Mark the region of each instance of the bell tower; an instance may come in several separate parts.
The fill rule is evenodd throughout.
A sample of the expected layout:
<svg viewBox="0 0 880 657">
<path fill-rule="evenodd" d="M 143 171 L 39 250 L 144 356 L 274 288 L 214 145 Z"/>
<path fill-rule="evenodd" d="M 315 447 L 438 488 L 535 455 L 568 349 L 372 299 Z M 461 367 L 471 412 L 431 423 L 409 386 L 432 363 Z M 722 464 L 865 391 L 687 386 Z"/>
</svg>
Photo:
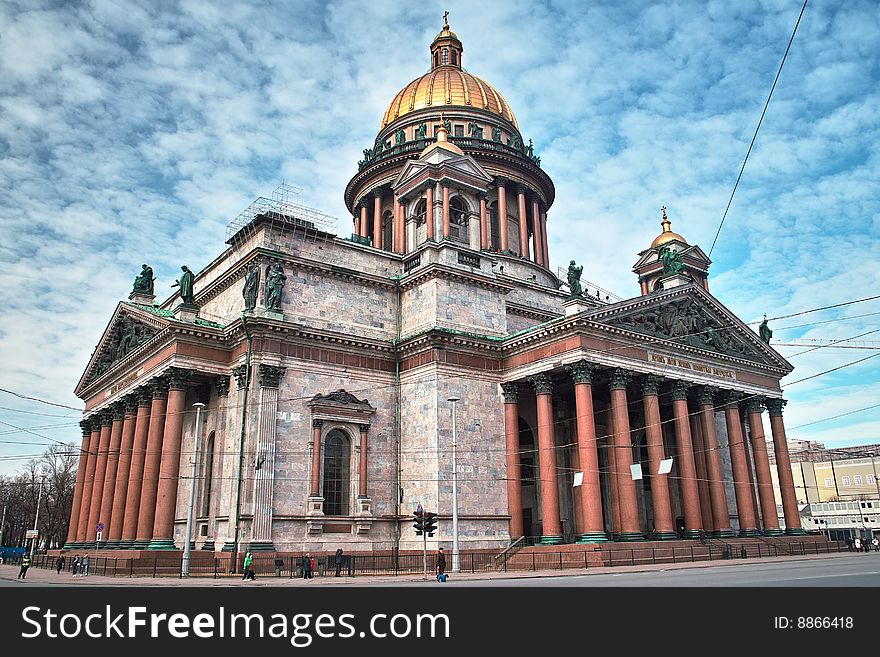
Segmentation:
<svg viewBox="0 0 880 657">
<path fill-rule="evenodd" d="M 639 259 L 632 269 L 638 276 L 642 296 L 661 289 L 666 289 L 692 280 L 708 291 L 708 269 L 711 262 L 699 246 L 688 244 L 684 237 L 671 230 L 671 223 L 666 214 L 666 206 L 661 206 L 661 219 L 662 232 L 652 242 L 649 248 L 639 253 Z"/>
</svg>

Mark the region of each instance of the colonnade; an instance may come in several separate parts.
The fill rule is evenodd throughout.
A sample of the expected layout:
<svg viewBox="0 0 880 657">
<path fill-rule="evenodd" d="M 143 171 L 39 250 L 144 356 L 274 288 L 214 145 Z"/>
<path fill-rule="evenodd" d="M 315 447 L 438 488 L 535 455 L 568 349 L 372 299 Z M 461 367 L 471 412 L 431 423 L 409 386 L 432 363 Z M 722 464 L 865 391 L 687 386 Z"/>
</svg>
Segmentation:
<svg viewBox="0 0 880 657">
<path fill-rule="evenodd" d="M 603 508 L 593 383 L 599 366 L 582 360 L 566 368 L 574 388 L 577 463 L 583 478 L 579 495 L 574 496 L 577 542 L 656 540 L 699 537 L 704 532 L 715 537 L 733 537 L 715 420 L 715 411 L 723 411 L 733 472 L 733 484 L 740 536 L 781 535 L 762 420 L 763 407 L 769 409 L 785 522 L 785 534 L 802 534 L 782 417 L 783 401 L 676 380 L 670 386 L 675 448 L 676 478 L 658 472 L 665 455 L 659 397 L 662 380 L 659 376 L 611 368 L 601 373 L 610 403 L 606 411 L 608 476 L 605 483 L 610 492 L 610 508 Z M 564 540 L 560 515 L 558 453 L 553 421 L 554 381 L 548 373 L 531 376 L 528 383 L 534 391 L 537 411 L 537 453 L 542 526 L 541 544 L 560 544 Z M 503 383 L 510 535 L 513 540 L 523 535 L 519 433 L 519 396 L 525 382 Z M 634 403 L 643 407 L 653 528 L 643 527 L 639 515 L 637 486 L 642 486 L 644 479 L 633 479 L 633 444 L 629 410 Z M 748 427 L 758 496 L 753 495 L 750 460 L 739 409 L 743 408 Z M 676 528 L 670 487 L 677 486 L 684 526 L 683 534 Z M 641 395 L 640 403 L 627 397 L 635 390 Z"/>
</svg>

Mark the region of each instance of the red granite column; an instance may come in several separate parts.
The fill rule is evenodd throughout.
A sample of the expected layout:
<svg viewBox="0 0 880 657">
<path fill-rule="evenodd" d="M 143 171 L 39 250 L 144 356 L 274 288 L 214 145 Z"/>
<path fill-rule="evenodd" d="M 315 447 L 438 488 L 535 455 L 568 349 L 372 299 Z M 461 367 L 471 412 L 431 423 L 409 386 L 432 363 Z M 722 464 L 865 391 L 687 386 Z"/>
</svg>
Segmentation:
<svg viewBox="0 0 880 657">
<path fill-rule="evenodd" d="M 101 508 L 99 515 L 100 520 L 105 526 L 103 536 L 105 542 L 109 541 L 112 524 L 113 499 L 115 495 L 116 475 L 119 459 L 119 451 L 125 415 L 125 405 L 122 401 L 112 404 L 113 418 L 103 488 Z"/>
<path fill-rule="evenodd" d="M 150 418 L 139 507 L 136 540 L 131 547 L 146 548 L 152 539 L 156 505 L 164 428 L 166 421 L 166 414 L 168 390 L 168 381 L 163 375 L 154 379 L 151 383 L 153 397 L 151 404 Z"/>
<path fill-rule="evenodd" d="M 430 182 L 426 188 L 426 239 L 429 241 L 434 241 L 435 237 L 434 212 L 434 204 L 433 197 L 434 187 L 432 182 Z"/>
<path fill-rule="evenodd" d="M 169 388 L 166 418 L 163 436 L 153 535 L 148 548 L 152 550 L 165 550 L 174 549 L 174 523 L 176 512 L 177 495 L 179 483 L 178 479 L 181 456 L 180 452 L 182 441 L 184 420 L 186 416 L 186 388 L 192 373 L 189 369 L 169 368 L 167 373 L 169 380 Z"/>
<path fill-rule="evenodd" d="M 563 542 L 563 537 L 559 512 L 558 492 L 556 464 L 556 450 L 552 409 L 552 381 L 548 374 L 540 374 L 530 378 L 536 393 L 539 463 L 542 520 L 542 533 L 541 544 L 558 544 Z"/>
<path fill-rule="evenodd" d="M 82 420 L 80 424 L 82 431 L 82 439 L 75 482 L 69 525 L 68 534 L 64 549 L 78 547 L 77 535 L 84 483 L 87 468 L 89 445 L 91 434 L 91 424 L 89 420 Z"/>
<path fill-rule="evenodd" d="M 774 492 L 764 429 L 762 420 L 763 400 L 759 398 L 753 397 L 747 403 L 747 409 L 751 440 L 753 451 L 763 526 L 765 535 L 781 535 L 782 532 L 779 527 L 778 512 Z"/>
<path fill-rule="evenodd" d="M 658 396 L 661 378 L 654 375 L 646 375 L 642 380 L 642 387 L 647 449 L 648 453 L 654 526 L 651 536 L 654 540 L 670 540 L 678 538 L 676 531 L 671 505 L 669 489 L 668 474 L 658 474 L 661 461 L 665 459 L 662 426 Z"/>
<path fill-rule="evenodd" d="M 360 219 L 358 227 L 358 235 L 364 237 L 368 236 L 367 231 L 367 218 L 366 211 L 367 213 L 366 203 L 362 202 L 360 206 Z"/>
<path fill-rule="evenodd" d="M 592 365 L 583 359 L 568 367 L 574 386 L 575 395 L 578 468 L 583 474 L 583 481 L 580 487 L 580 511 L 582 527 L 577 543 L 590 543 L 607 541 L 608 537 L 604 529 L 603 514 L 593 399 L 592 394 Z"/>
<path fill-rule="evenodd" d="M 517 198 L 520 246 L 519 251 L 520 257 L 529 259 L 529 249 L 528 236 L 525 189 L 523 186 L 517 186 Z"/>
<path fill-rule="evenodd" d="M 620 368 L 615 368 L 611 374 L 611 403 L 614 425 L 614 457 L 619 498 L 620 518 L 620 531 L 614 538 L 619 541 L 630 541 L 644 539 L 640 526 L 635 485 L 631 472 L 632 458 L 632 446 L 626 389 L 631 374 Z"/>
<path fill-rule="evenodd" d="M 713 536 L 718 537 L 732 537 L 734 534 L 730 526 L 728 504 L 725 489 L 723 471 L 715 426 L 714 395 L 716 391 L 712 388 L 704 386 L 699 392 L 700 418 L 705 454 L 714 529 Z"/>
<path fill-rule="evenodd" d="M 374 248 L 381 249 L 383 248 L 382 241 L 382 232 L 381 201 L 382 192 L 376 189 L 373 193 L 374 200 L 373 217 L 373 238 L 372 245 Z"/>
<path fill-rule="evenodd" d="M 77 531 L 77 543 L 83 544 L 91 535 L 88 524 L 95 477 L 94 477 L 99 449 L 102 418 L 100 412 L 88 418 L 91 426 L 91 437 L 89 443 L 89 451 L 83 483 L 83 489 Z"/>
<path fill-rule="evenodd" d="M 87 542 L 95 536 L 96 527 L 98 523 L 104 521 L 101 517 L 101 508 L 103 497 L 104 482 L 113 421 L 113 410 L 105 409 L 102 414 L 102 423 L 94 475 L 94 482 L 91 495 L 87 528 Z"/>
<path fill-rule="evenodd" d="M 540 225 L 540 219 L 539 202 L 536 196 L 532 200 L 532 225 L 534 261 L 539 265 L 546 266 L 544 259 L 543 237 Z"/>
<path fill-rule="evenodd" d="M 127 548 L 132 547 L 137 537 L 138 520 L 147 444 L 148 433 L 150 421 L 150 409 L 152 401 L 152 389 L 146 386 L 142 386 L 136 390 L 137 408 L 132 446 L 131 463 L 129 472 L 122 532 L 120 547 Z"/>
<path fill-rule="evenodd" d="M 310 496 L 317 497 L 320 495 L 320 481 L 321 459 L 321 428 L 323 424 L 323 420 L 313 420 L 312 425 L 313 429 L 312 442 L 312 457 L 310 487 Z"/>
<path fill-rule="evenodd" d="M 505 178 L 500 177 L 496 179 L 498 199 L 498 205 L 497 205 L 499 220 L 499 251 L 504 252 L 508 251 L 508 231 L 507 216 Z"/>
<path fill-rule="evenodd" d="M 639 281 L 640 289 L 641 293 L 643 296 L 648 294 L 649 292 L 646 280 L 640 277 Z"/>
<path fill-rule="evenodd" d="M 702 529 L 702 519 L 700 509 L 696 470 L 688 416 L 687 397 L 688 383 L 683 381 L 676 381 L 673 385 L 673 410 L 675 421 L 676 444 L 678 455 L 678 468 L 685 526 L 684 537 L 689 538 L 698 538 Z"/>
<path fill-rule="evenodd" d="M 490 243 L 488 237 L 489 233 L 487 205 L 487 196 L 484 192 L 479 195 L 480 201 L 480 238 L 481 242 L 480 246 L 481 250 L 488 250 Z"/>
<path fill-rule="evenodd" d="M 606 419 L 606 432 L 605 441 L 606 457 L 608 472 L 607 483 L 610 491 L 611 509 L 611 527 L 613 536 L 619 535 L 620 529 L 620 496 L 618 490 L 618 479 L 615 455 L 617 450 L 614 447 L 614 432 L 615 434 L 612 408 L 610 407 L 605 411 Z"/>
<path fill-rule="evenodd" d="M 739 393 L 732 391 L 725 391 L 722 395 L 722 404 L 724 409 L 728 438 L 728 443 L 731 459 L 735 498 L 740 529 L 739 536 L 758 536 L 756 511 L 754 507 L 749 483 L 748 466 L 744 449 L 744 441 L 738 407 Z"/>
<path fill-rule="evenodd" d="M 749 442 L 749 432 L 747 424 L 747 414 L 745 411 L 745 404 L 741 404 L 740 423 L 743 439 L 743 447 L 749 483 L 749 490 L 752 501 L 752 507 L 755 511 L 756 524 L 760 530 L 760 519 L 758 513 L 759 509 L 753 464 Z"/>
<path fill-rule="evenodd" d="M 524 535 L 523 523 L 521 489 L 521 470 L 519 435 L 518 389 L 516 383 L 501 383 L 504 400 L 506 471 L 507 497 L 508 512 L 510 516 L 509 527 L 509 535 L 511 540 L 517 539 Z"/>
<path fill-rule="evenodd" d="M 783 408 L 788 401 L 776 398 L 772 398 L 765 401 L 769 413 L 778 475 L 782 500 L 785 528 L 785 535 L 801 535 L 805 534 L 801 524 L 786 437 L 782 415 Z"/>
<path fill-rule="evenodd" d="M 368 497 L 368 474 L 367 463 L 368 437 L 369 425 L 359 424 L 360 442 L 359 467 L 359 474 L 358 497 L 363 498 Z"/>
<path fill-rule="evenodd" d="M 547 231 L 547 217 L 546 212 L 542 213 L 541 222 L 542 240 L 544 252 L 544 263 L 545 267 L 550 268 L 549 249 L 549 245 Z"/>
<path fill-rule="evenodd" d="M 447 185 L 441 185 L 442 197 L 442 223 L 443 239 L 448 239 L 450 234 L 450 224 L 449 201 L 449 189 Z"/>
<path fill-rule="evenodd" d="M 108 528 L 108 541 L 113 544 L 107 547 L 124 547 L 119 545 L 123 530 L 128 487 L 137 408 L 137 396 L 129 395 L 123 400 L 124 406 L 124 415 L 119 452 L 119 457 L 115 480 L 111 518 Z"/>
<path fill-rule="evenodd" d="M 708 479 L 708 473 L 705 458 L 705 448 L 703 442 L 702 429 L 699 414 L 690 412 L 688 416 L 693 445 L 697 487 L 699 496 L 699 502 L 701 514 L 701 527 L 708 533 L 714 531 L 711 502 Z"/>
</svg>

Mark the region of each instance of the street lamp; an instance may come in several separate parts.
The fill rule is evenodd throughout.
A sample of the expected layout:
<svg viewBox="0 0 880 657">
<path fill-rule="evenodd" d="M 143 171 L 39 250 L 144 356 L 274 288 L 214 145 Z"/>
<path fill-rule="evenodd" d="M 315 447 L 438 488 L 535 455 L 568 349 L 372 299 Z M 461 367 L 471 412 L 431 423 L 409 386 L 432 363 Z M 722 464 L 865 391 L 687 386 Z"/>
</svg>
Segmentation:
<svg viewBox="0 0 880 657">
<path fill-rule="evenodd" d="M 185 545 L 181 573 L 182 577 L 188 577 L 190 568 L 191 538 L 193 518 L 196 481 L 197 466 L 199 450 L 199 438 L 201 422 L 201 411 L 206 405 L 201 402 L 197 402 L 192 405 L 197 411 L 195 437 L 191 473 L 191 486 L 188 509 L 185 537 Z"/>
<path fill-rule="evenodd" d="M 34 532 L 36 532 L 38 527 L 38 520 L 42 494 L 43 486 L 43 477 L 41 474 L 38 499 L 36 509 L 34 525 Z M 33 559 L 34 554 L 36 545 L 39 539 L 35 536 L 32 540 L 30 552 L 30 558 Z"/>
<path fill-rule="evenodd" d="M 453 542 L 452 567 L 452 572 L 460 572 L 460 566 L 457 497 L 457 469 L 456 446 L 457 437 L 456 430 L 456 402 L 461 399 L 457 397 L 451 397 L 447 399 L 452 405 L 452 462 L 453 476 L 452 499 Z"/>
</svg>

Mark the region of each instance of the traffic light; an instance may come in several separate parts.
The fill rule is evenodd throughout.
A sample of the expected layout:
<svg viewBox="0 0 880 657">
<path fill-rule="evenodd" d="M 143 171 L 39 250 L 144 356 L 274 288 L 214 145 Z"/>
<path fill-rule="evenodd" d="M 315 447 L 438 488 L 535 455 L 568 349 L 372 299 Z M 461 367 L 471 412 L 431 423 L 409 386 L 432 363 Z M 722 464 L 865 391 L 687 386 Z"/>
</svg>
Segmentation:
<svg viewBox="0 0 880 657">
<path fill-rule="evenodd" d="M 423 518 L 423 531 L 429 535 L 429 536 L 433 536 L 433 534 L 437 529 L 437 522 L 436 518 L 437 514 L 430 512 L 425 512 Z"/>
<path fill-rule="evenodd" d="M 413 526 L 416 532 L 416 535 L 422 535 L 424 530 L 425 514 L 421 507 L 419 509 L 413 512 L 414 520 Z"/>
</svg>

